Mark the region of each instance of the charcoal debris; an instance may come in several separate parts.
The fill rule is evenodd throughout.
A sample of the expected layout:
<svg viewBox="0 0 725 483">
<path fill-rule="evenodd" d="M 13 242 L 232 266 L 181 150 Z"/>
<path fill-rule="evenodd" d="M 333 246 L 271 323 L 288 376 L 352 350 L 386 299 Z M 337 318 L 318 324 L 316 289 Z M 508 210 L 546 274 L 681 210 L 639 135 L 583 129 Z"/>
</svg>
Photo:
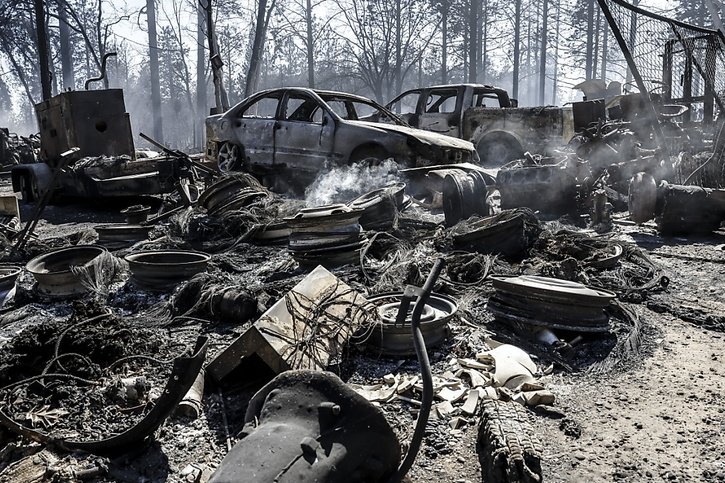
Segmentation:
<svg viewBox="0 0 725 483">
<path fill-rule="evenodd" d="M 149 1 L 120 11 L 99 0 L 90 11 L 78 2 L 36 0 L 0 9 L 0 430 L 0 481 L 359 482 L 449 481 L 464 482 L 723 480 L 722 391 L 725 261 L 725 42 L 716 2 L 628 2 L 510 2 L 416 2 L 352 0 L 250 3 L 255 23 L 241 25 L 219 2 L 160 2 Z M 149 39 L 130 49 L 114 43 L 139 27 Z"/>
</svg>

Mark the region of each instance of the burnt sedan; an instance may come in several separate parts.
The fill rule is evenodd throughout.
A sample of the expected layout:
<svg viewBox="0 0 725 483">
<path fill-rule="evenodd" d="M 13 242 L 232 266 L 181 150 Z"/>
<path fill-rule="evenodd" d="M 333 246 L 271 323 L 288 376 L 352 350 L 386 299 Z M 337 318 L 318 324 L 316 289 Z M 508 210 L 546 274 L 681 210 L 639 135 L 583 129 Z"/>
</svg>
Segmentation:
<svg viewBox="0 0 725 483">
<path fill-rule="evenodd" d="M 390 111 L 369 99 L 350 94 L 299 88 L 277 88 L 256 93 L 222 114 L 206 118 L 207 144 L 207 158 L 217 161 L 220 171 L 245 170 L 261 177 L 291 172 L 299 182 L 307 182 L 325 167 L 362 161 L 373 164 L 392 157 L 403 168 L 448 163 L 479 162 L 474 146 L 470 142 L 412 128 Z"/>
</svg>

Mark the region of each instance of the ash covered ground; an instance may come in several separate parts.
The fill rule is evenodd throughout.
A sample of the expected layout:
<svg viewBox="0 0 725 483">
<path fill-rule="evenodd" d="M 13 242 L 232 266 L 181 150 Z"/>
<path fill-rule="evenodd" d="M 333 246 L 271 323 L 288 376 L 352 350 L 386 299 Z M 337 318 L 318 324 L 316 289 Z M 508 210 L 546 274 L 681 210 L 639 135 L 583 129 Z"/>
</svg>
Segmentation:
<svg viewBox="0 0 725 483">
<path fill-rule="evenodd" d="M 447 265 L 435 288 L 459 301 L 459 314 L 451 320 L 445 343 L 429 351 L 434 375 L 445 376 L 453 358 L 464 360 L 490 348 L 493 341 L 518 345 L 530 354 L 537 367 L 538 381 L 557 398 L 553 405 L 529 407 L 523 420 L 540 443 L 543 478 L 547 481 L 725 481 L 725 455 L 722 357 L 725 326 L 725 301 L 721 289 L 725 276 L 725 234 L 721 230 L 704 237 L 675 238 L 658 236 L 654 224 L 636 226 L 617 214 L 611 232 L 600 235 L 570 217 L 540 223 L 540 230 L 524 255 L 515 260 L 452 249 L 440 216 L 416 205 L 399 214 L 394 227 L 371 242 L 363 261 L 331 270 L 334 275 L 364 295 L 402 289 L 407 284 L 422 285 L 436 257 L 445 256 Z M 244 237 L 253 217 L 262 211 L 288 217 L 303 205 L 299 200 L 287 201 L 276 196 L 246 208 L 243 215 L 216 219 L 195 208 L 159 225 L 142 248 L 189 248 L 212 253 L 208 272 L 167 291 L 145 291 L 129 282 L 128 267 L 119 261 L 129 248 L 111 252 L 117 257 L 103 266 L 112 272 L 89 294 L 75 299 L 52 299 L 39 293 L 29 272 L 21 276 L 14 302 L 0 313 L 3 345 L 0 351 L 1 408 L 12 419 L 25 426 L 75 440 L 94 440 L 126 430 L 149 412 L 170 374 L 170 361 L 189 350 L 198 335 L 210 337 L 208 361 L 251 325 L 253 321 L 306 276 L 310 269 L 298 265 L 284 245 L 267 245 Z M 249 400 L 274 374 L 254 363 L 239 368 L 223 385 L 207 384 L 199 418 L 175 414 L 166 419 L 151 439 L 120 456 L 98 456 L 31 441 L 4 428 L 2 432 L 2 467 L 7 475 L 31 454 L 35 465 L 47 468 L 42 479 L 58 481 L 205 481 L 237 440 Z M 565 354 L 521 335 L 494 318 L 484 305 L 493 293 L 492 275 L 536 274 L 584 282 L 617 292 L 617 309 L 610 310 L 610 330 L 603 334 L 590 334 L 576 340 Z M 408 476 L 409 481 L 486 481 L 485 449 L 478 444 L 480 414 L 465 415 L 458 411 L 429 421 L 423 446 Z M 94 225 L 120 221 L 120 205 L 67 202 L 48 207 L 34 239 L 15 260 L 20 263 L 51 248 L 97 242 Z M 387 374 L 415 377 L 420 371 L 415 357 L 381 357 L 363 345 L 353 344 L 329 367 L 351 385 L 380 384 Z M 224 320 L 211 310 L 211 293 L 221 287 L 242 287 L 255 304 L 245 321 Z M 413 431 L 418 406 L 402 400 L 377 403 L 405 449 Z M 617 265 L 599 269 L 593 262 L 605 256 L 614 244 L 625 248 Z M 144 378 L 138 394 L 129 396 L 124 378 Z M 562 333 L 562 340 L 575 340 L 575 334 Z M 24 206 L 22 217 L 28 216 L 32 207 Z M 455 430 L 449 421 L 459 416 Z"/>
</svg>

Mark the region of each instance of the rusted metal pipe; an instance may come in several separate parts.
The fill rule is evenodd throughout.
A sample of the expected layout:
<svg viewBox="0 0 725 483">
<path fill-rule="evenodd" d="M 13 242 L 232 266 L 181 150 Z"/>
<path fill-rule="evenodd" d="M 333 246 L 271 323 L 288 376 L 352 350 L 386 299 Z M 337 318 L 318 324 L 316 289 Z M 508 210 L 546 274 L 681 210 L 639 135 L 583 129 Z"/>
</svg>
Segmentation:
<svg viewBox="0 0 725 483">
<path fill-rule="evenodd" d="M 99 77 L 91 78 L 87 79 L 84 86 L 84 90 L 89 90 L 89 84 L 92 82 L 103 81 L 106 77 L 107 58 L 112 57 L 118 56 L 116 52 L 109 52 L 104 55 L 102 59 L 101 72 Z M 106 86 L 107 88 L 107 83 Z"/>
<path fill-rule="evenodd" d="M 445 259 L 439 258 L 435 263 L 422 289 L 410 286 L 406 287 L 404 298 L 401 302 L 400 311 L 404 310 L 402 317 L 399 312 L 398 318 L 404 320 L 410 301 L 414 295 L 418 296 L 412 315 L 411 327 L 415 349 L 421 368 L 421 376 L 423 384 L 423 391 L 422 400 L 414 432 L 408 450 L 395 475 L 390 479 L 390 483 L 398 483 L 403 479 L 413 464 L 421 446 L 433 401 L 433 385 L 431 369 L 423 336 L 420 327 L 421 316 L 426 303 L 441 272 L 445 265 Z"/>
</svg>

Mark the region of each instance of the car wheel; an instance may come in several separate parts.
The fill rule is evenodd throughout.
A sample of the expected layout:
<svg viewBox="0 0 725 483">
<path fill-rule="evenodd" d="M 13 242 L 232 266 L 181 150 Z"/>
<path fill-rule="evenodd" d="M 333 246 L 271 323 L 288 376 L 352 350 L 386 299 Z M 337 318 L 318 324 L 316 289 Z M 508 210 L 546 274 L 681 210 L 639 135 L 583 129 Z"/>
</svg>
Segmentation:
<svg viewBox="0 0 725 483">
<path fill-rule="evenodd" d="M 479 142 L 477 149 L 481 164 L 487 166 L 501 166 L 513 160 L 522 158 L 524 154 L 523 149 L 518 141 L 510 135 L 502 134 L 497 134 L 486 136 Z"/>
<path fill-rule="evenodd" d="M 241 166 L 241 155 L 240 157 L 241 149 L 236 144 L 225 142 L 220 146 L 217 158 L 217 164 L 218 168 L 221 173 L 227 173 L 238 170 Z"/>
<path fill-rule="evenodd" d="M 362 163 L 368 166 L 379 166 L 383 161 L 389 157 L 384 149 L 377 147 L 368 147 L 364 148 L 359 148 L 350 155 L 350 164 Z"/>
</svg>

